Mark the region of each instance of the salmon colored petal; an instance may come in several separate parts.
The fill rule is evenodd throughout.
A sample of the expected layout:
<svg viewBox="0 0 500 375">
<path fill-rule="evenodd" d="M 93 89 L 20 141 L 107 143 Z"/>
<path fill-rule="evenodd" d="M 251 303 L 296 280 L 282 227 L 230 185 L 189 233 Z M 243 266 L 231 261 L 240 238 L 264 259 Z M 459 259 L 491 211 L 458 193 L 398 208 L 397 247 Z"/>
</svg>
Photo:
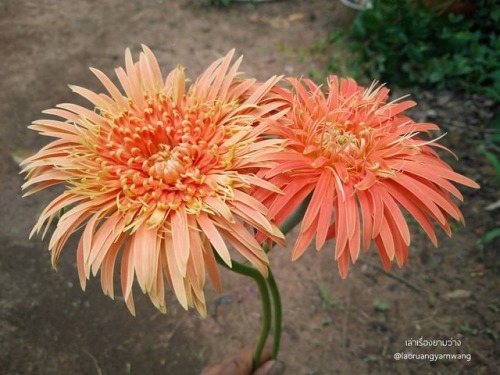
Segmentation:
<svg viewBox="0 0 500 375">
<path fill-rule="evenodd" d="M 217 293 L 222 293 L 222 286 L 219 271 L 218 273 L 217 265 L 212 249 L 209 244 L 208 239 L 205 239 L 204 244 L 203 250 L 203 254 L 207 271 L 211 281 L 214 288 Z"/>
<path fill-rule="evenodd" d="M 329 227 L 333 209 L 334 205 L 334 195 L 335 193 L 333 179 L 331 174 L 328 170 L 325 172 L 328 177 L 323 183 L 325 184 L 326 188 L 323 195 L 319 213 L 318 220 L 316 243 L 316 249 L 320 250 L 323 246 L 327 237 Z"/>
<path fill-rule="evenodd" d="M 113 99 L 117 104 L 118 105 L 122 107 L 126 107 L 127 105 L 127 100 L 123 96 L 118 89 L 112 82 L 104 73 L 97 69 L 91 68 L 90 70 L 95 74 L 111 95 Z"/>
<path fill-rule="evenodd" d="M 116 214 L 102 220 L 105 221 L 94 234 L 92 237 L 90 253 L 87 259 L 87 263 L 92 265 L 94 277 L 95 276 L 109 248 L 123 232 L 125 224 L 122 216 Z"/>
<path fill-rule="evenodd" d="M 114 299 L 114 290 L 113 281 L 115 265 L 117 256 L 126 237 L 124 232 L 109 248 L 105 255 L 102 263 L 101 272 L 101 286 L 103 291 L 105 295 L 109 295 L 111 299 Z"/>
<path fill-rule="evenodd" d="M 358 191 L 357 194 L 358 202 L 361 210 L 362 216 L 363 225 L 362 229 L 363 243 L 363 249 L 368 250 L 370 244 L 372 239 L 371 235 L 373 231 L 373 218 L 372 214 L 369 194 L 364 191 Z"/>
<path fill-rule="evenodd" d="M 171 215 L 172 229 L 171 227 L 172 233 L 173 247 L 172 251 L 175 252 L 175 257 L 180 274 L 184 277 L 186 273 L 186 268 L 190 253 L 189 230 L 188 226 L 186 213 L 182 205 L 178 210 L 174 211 Z"/>
<path fill-rule="evenodd" d="M 374 240 L 377 246 L 378 253 L 380 257 L 381 261 L 386 272 L 390 270 L 391 265 L 391 261 L 387 254 L 387 249 L 386 251 L 384 243 L 382 240 L 380 235 L 374 238 Z"/>
<path fill-rule="evenodd" d="M 132 243 L 131 240 L 127 242 L 123 251 L 121 262 L 121 282 L 122 292 L 125 299 L 127 301 L 131 295 L 134 278 L 135 270 L 133 258 L 134 258 Z"/>
<path fill-rule="evenodd" d="M 135 271 L 137 278 L 137 280 L 143 292 L 143 293 L 150 292 L 155 281 L 157 266 L 159 259 L 158 232 L 154 229 L 152 229 L 142 224 L 133 235 L 132 243 L 134 258 Z"/>
<path fill-rule="evenodd" d="M 307 229 L 303 230 L 301 225 L 301 230 L 294 246 L 292 253 L 291 260 L 294 261 L 296 260 L 304 253 L 316 232 L 315 224 L 317 224 L 318 218 L 316 217 L 313 221 L 312 225 L 310 225 Z"/>
<path fill-rule="evenodd" d="M 317 217 L 324 199 L 326 193 L 330 191 L 333 184 L 333 178 L 330 171 L 326 170 L 320 175 L 315 188 L 302 222 L 302 225 L 305 231 L 311 225 L 313 221 L 317 221 Z"/>
<path fill-rule="evenodd" d="M 424 207 L 420 207 L 405 194 L 401 191 L 397 185 L 390 184 L 386 183 L 386 188 L 389 194 L 411 214 L 424 230 L 427 235 L 436 248 L 437 246 L 437 238 L 435 233 L 434 228 L 431 222 L 424 212 L 428 212 Z"/>
<path fill-rule="evenodd" d="M 287 186 L 283 188 L 284 194 L 275 196 L 274 202 L 270 205 L 268 215 L 269 218 L 274 219 L 278 214 L 284 210 L 287 210 L 291 212 L 301 203 L 304 198 L 300 199 L 296 199 L 299 195 L 306 196 L 314 189 L 314 185 L 315 179 L 310 180 L 292 181 Z M 278 224 L 282 222 L 281 220 L 278 220 Z"/>
<path fill-rule="evenodd" d="M 84 266 L 83 245 L 83 237 L 81 237 L 77 248 L 77 267 L 80 284 L 81 288 L 85 291 L 86 287 L 86 282 L 89 276 L 90 272 L 87 272 Z"/>
<path fill-rule="evenodd" d="M 164 241 L 164 246 L 163 250 L 166 255 L 168 270 L 169 276 L 170 274 L 173 289 L 176 296 L 179 302 L 184 309 L 188 310 L 188 298 L 183 276 L 180 271 L 178 266 L 177 255 L 173 244 L 173 240 L 167 236 Z"/>
<path fill-rule="evenodd" d="M 222 237 L 213 223 L 206 215 L 207 214 L 201 213 L 196 219 L 201 229 L 224 262 L 229 266 L 232 264 L 230 255 L 226 245 Z"/>
<path fill-rule="evenodd" d="M 349 265 L 349 251 L 346 250 L 348 249 L 344 249 L 339 253 L 342 253 L 340 257 L 336 259 L 338 267 L 339 273 L 342 279 L 344 279 L 347 277 Z"/>
<path fill-rule="evenodd" d="M 349 238 L 348 242 L 349 252 L 353 263 L 357 260 L 359 255 L 361 246 L 360 223 L 359 214 L 357 208 L 354 212 L 355 216 L 353 236 Z"/>
<path fill-rule="evenodd" d="M 384 203 L 386 215 L 385 213 L 386 220 L 389 215 L 392 218 L 405 244 L 409 247 L 410 241 L 410 232 L 407 225 L 405 218 L 400 209 L 392 198 L 385 189 L 377 188 L 377 192 L 381 197 Z"/>
<path fill-rule="evenodd" d="M 264 251 L 262 249 L 258 244 L 251 249 L 242 239 L 237 236 L 234 236 L 235 232 L 231 232 L 221 229 L 221 231 L 229 241 L 241 254 L 244 257 L 254 266 L 255 266 L 262 275 L 267 278 L 268 274 L 268 267 L 267 265 L 268 261 Z"/>
</svg>

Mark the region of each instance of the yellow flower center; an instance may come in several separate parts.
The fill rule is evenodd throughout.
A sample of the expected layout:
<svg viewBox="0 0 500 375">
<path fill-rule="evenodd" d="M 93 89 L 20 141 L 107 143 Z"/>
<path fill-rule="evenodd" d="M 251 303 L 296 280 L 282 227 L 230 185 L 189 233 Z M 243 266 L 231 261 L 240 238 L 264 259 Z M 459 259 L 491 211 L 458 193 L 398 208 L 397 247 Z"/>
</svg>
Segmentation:
<svg viewBox="0 0 500 375">
<path fill-rule="evenodd" d="M 157 205 L 176 209 L 183 201 L 189 210 L 199 211 L 203 205 L 201 200 L 204 196 L 217 194 L 228 195 L 227 186 L 221 186 L 218 180 L 208 177 L 207 173 L 221 172 L 232 165 L 235 153 L 233 149 L 224 145 L 224 141 L 232 135 L 230 127 L 220 124 L 220 119 L 234 107 L 234 103 L 224 104 L 219 102 L 198 104 L 187 102 L 183 109 L 160 93 L 152 98 L 145 98 L 147 106 L 141 111 L 131 105 L 130 110 L 124 110 L 119 114 L 101 113 L 111 125 L 109 129 L 98 129 L 99 138 L 106 141 L 97 146 L 101 168 L 99 178 L 104 186 L 113 181 L 119 181 L 124 196 L 120 206 L 123 211 L 142 205 L 145 209 Z"/>
<path fill-rule="evenodd" d="M 181 145 L 174 147 L 172 151 L 170 145 L 159 145 L 162 150 L 152 155 L 146 160 L 144 162 L 141 169 L 156 180 L 161 180 L 168 184 L 175 184 L 186 171 L 186 168 L 193 162 L 188 153 L 190 148 L 186 145 Z"/>
</svg>

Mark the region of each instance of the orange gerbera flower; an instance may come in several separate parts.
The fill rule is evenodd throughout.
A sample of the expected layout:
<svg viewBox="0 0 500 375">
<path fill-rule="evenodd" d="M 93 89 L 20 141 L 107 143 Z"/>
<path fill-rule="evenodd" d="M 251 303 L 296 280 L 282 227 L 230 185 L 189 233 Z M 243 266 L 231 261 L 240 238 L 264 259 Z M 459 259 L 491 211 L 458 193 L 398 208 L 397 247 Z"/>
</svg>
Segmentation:
<svg viewBox="0 0 500 375">
<path fill-rule="evenodd" d="M 30 194 L 57 184 L 64 184 L 67 189 L 45 208 L 32 232 L 38 232 L 46 224 L 44 235 L 59 210 L 70 208 L 60 218 L 49 245 L 54 267 L 67 238 L 80 227 L 84 227 L 77 251 L 78 268 L 82 289 L 90 275 L 100 271 L 103 292 L 113 298 L 113 273 L 117 257 L 121 253 L 121 285 L 128 308 L 134 314 L 132 287 L 135 276 L 144 294 L 148 293 L 155 306 L 165 312 L 164 281 L 165 275 L 183 308 L 195 306 L 202 315 L 206 314 L 204 294 L 205 272 L 209 274 L 216 289 L 221 289 L 212 246 L 227 264 L 231 266 L 231 257 L 223 237 L 265 275 L 268 261 L 267 256 L 245 226 L 251 226 L 280 242 L 284 241 L 281 232 L 266 219 L 267 208 L 248 194 L 253 185 L 277 191 L 275 187 L 254 175 L 257 168 L 269 166 L 268 154 L 277 150 L 281 141 L 261 139 L 260 135 L 280 114 L 271 115 L 279 104 L 274 104 L 268 92 L 280 78 L 274 77 L 262 84 L 238 77 L 239 58 L 231 67 L 232 52 L 212 64 L 186 92 L 184 70 L 180 66 L 173 70 L 164 82 L 155 57 L 145 46 L 137 63 L 133 62 L 130 51 L 126 51 L 126 69 L 115 69 L 124 94 L 101 71 L 92 69 L 110 94 L 98 94 L 81 87 L 72 87 L 73 91 L 88 99 L 95 107 L 94 111 L 72 104 L 61 104 L 43 113 L 60 117 L 64 120 L 37 120 L 30 127 L 43 135 L 57 138 L 24 162 L 24 172 L 29 172 L 23 188 L 32 187 Z"/>
<path fill-rule="evenodd" d="M 452 170 L 431 147 L 442 147 L 434 141 L 425 141 L 418 137 L 420 133 L 439 129 L 435 124 L 414 122 L 402 113 L 416 104 L 411 101 L 387 103 L 389 89 L 374 85 L 367 89 L 360 87 L 351 79 L 339 79 L 332 75 L 328 82 L 328 91 L 326 95 L 312 81 L 290 79 L 294 92 L 280 90 L 290 109 L 287 115 L 288 123 L 273 127 L 272 133 L 285 140 L 285 150 L 272 156 L 280 164 L 268 170 L 265 174 L 269 181 L 282 189 L 285 195 L 276 195 L 262 190 L 254 195 L 269 207 L 269 218 L 281 224 L 308 195 L 312 196 L 301 225 L 299 236 L 293 250 L 292 259 L 300 258 L 316 234 L 316 249 L 321 249 L 328 238 L 336 237 L 335 256 L 341 276 L 346 278 L 350 257 L 353 263 L 358 257 L 362 238 L 365 251 L 374 240 L 386 271 L 395 257 L 400 268 L 407 260 L 410 233 L 402 211 L 402 207 L 420 224 L 436 247 L 437 240 L 431 218 L 450 236 L 449 216 L 463 222 L 461 213 L 449 194 L 461 200 L 462 196 L 452 182 L 478 188 L 476 183 Z"/>
</svg>

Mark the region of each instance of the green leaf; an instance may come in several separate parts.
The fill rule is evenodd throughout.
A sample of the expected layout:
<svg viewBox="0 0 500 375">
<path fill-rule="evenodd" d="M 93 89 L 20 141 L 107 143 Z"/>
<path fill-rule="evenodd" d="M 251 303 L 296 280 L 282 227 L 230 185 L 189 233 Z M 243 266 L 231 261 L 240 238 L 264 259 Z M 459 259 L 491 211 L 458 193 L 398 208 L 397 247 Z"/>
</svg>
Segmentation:
<svg viewBox="0 0 500 375">
<path fill-rule="evenodd" d="M 481 243 L 486 244 L 494 240 L 495 238 L 500 237 L 500 228 L 496 228 L 488 232 L 482 237 L 481 242 Z"/>
<path fill-rule="evenodd" d="M 319 286 L 320 292 L 323 302 L 323 303 L 326 308 L 330 308 L 334 306 L 335 305 L 335 301 L 332 298 L 329 292 L 328 287 L 324 284 L 320 284 Z"/>
<path fill-rule="evenodd" d="M 376 299 L 373 301 L 373 305 L 376 311 L 381 312 L 385 312 L 389 310 L 389 306 L 381 300 Z"/>
<path fill-rule="evenodd" d="M 500 162 L 495 154 L 483 148 L 479 148 L 481 149 L 479 150 L 490 162 L 493 166 L 496 172 L 497 176 L 497 178 L 500 178 Z"/>
<path fill-rule="evenodd" d="M 488 124 L 488 128 L 493 129 L 494 129 L 500 132 L 500 113 L 497 113 L 490 121 Z"/>
<path fill-rule="evenodd" d="M 485 87 L 483 91 L 492 99 L 496 101 L 496 102 L 500 102 L 500 91 L 497 89 L 493 89 L 489 87 Z"/>
</svg>

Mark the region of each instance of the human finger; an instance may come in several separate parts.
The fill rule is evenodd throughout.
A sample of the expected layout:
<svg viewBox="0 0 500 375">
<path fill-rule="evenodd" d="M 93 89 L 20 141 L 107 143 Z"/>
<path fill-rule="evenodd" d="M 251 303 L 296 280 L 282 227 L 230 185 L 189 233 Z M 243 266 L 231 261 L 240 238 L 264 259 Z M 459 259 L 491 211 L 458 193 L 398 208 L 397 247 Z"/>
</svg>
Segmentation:
<svg viewBox="0 0 500 375">
<path fill-rule="evenodd" d="M 252 375 L 281 375 L 284 373 L 284 369 L 285 367 L 283 362 L 275 360 L 271 360 L 266 362 L 255 371 Z"/>
</svg>

